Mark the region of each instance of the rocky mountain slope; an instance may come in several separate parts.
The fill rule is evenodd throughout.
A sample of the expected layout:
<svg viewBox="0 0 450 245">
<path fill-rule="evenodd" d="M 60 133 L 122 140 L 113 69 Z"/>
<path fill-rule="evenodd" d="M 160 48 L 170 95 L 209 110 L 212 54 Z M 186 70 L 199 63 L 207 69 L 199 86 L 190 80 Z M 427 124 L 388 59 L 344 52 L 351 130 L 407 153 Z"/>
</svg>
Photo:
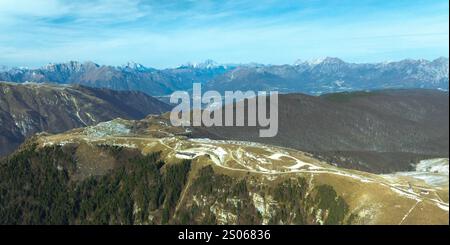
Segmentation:
<svg viewBox="0 0 450 245">
<path fill-rule="evenodd" d="M 0 156 L 10 153 L 28 137 L 39 132 L 46 131 L 55 133 L 65 131 L 69 129 L 91 125 L 118 117 L 130 119 L 138 119 L 143 118 L 149 114 L 159 114 L 171 110 L 169 106 L 141 92 L 120 92 L 104 89 L 98 89 L 79 86 L 63 86 L 43 84 L 19 84 L 0 82 Z"/>
<path fill-rule="evenodd" d="M 341 166 L 373 172 L 387 172 L 407 170 L 411 168 L 410 163 L 421 158 L 438 157 L 448 157 L 449 141 L 449 100 L 448 93 L 434 90 L 382 90 L 371 92 L 357 92 L 328 94 L 319 97 L 300 94 L 279 95 L 279 126 L 278 134 L 272 138 L 259 138 L 259 128 L 253 127 L 210 127 L 196 128 L 193 133 L 199 137 L 208 137 L 216 139 L 241 140 L 258 142 L 293 148 L 314 153 L 330 162 L 340 163 Z M 244 106 L 242 102 L 237 104 L 238 108 Z"/>
<path fill-rule="evenodd" d="M 284 93 L 300 92 L 310 94 L 320 94 L 332 92 L 396 88 L 424 88 L 448 90 L 449 78 L 449 58 L 439 58 L 432 61 L 422 60 L 404 60 L 396 62 L 390 62 L 370 64 L 362 64 L 348 63 L 336 58 L 328 58 L 312 61 L 300 61 L 293 65 L 261 65 L 249 64 L 219 65 L 210 60 L 199 64 L 188 64 L 176 68 L 160 70 L 145 67 L 139 64 L 133 63 L 117 67 L 100 65 L 90 62 L 83 63 L 73 62 L 58 64 L 52 64 L 36 69 L 16 68 L 0 72 L 0 80 L 15 82 L 47 82 L 63 84 L 80 84 L 93 87 L 100 87 L 118 90 L 135 90 L 144 92 L 150 95 L 161 96 L 170 94 L 176 90 L 190 90 L 194 81 L 206 84 L 207 89 L 220 91 L 231 90 L 277 90 Z"/>
<path fill-rule="evenodd" d="M 359 171 L 342 169 L 319 160 L 307 153 L 290 149 L 248 142 L 188 138 L 191 132 L 187 129 L 171 127 L 167 118 L 152 116 L 140 121 L 115 120 L 57 135 L 40 135 L 30 140 L 15 153 L 0 163 L 0 220 L 1 224 L 448 224 L 448 160 L 440 159 L 419 163 L 415 174 L 405 174 L 377 175 Z"/>
<path fill-rule="evenodd" d="M 193 82 L 204 82 L 211 79 L 216 75 L 225 73 L 229 68 L 220 65 L 214 66 L 209 63 L 202 65 L 186 65 L 173 69 L 159 70 L 145 67 L 142 65 L 134 63 L 129 63 L 123 66 L 109 66 L 99 65 L 92 62 L 87 62 L 83 63 L 73 61 L 59 64 L 50 64 L 44 67 L 36 69 L 14 68 L 7 71 L 0 72 L 0 81 L 6 81 L 22 83 L 25 82 L 68 84 L 80 84 L 85 86 L 111 89 L 116 90 L 141 91 L 151 95 L 167 95 L 172 93 L 173 91 L 191 89 Z"/>
</svg>

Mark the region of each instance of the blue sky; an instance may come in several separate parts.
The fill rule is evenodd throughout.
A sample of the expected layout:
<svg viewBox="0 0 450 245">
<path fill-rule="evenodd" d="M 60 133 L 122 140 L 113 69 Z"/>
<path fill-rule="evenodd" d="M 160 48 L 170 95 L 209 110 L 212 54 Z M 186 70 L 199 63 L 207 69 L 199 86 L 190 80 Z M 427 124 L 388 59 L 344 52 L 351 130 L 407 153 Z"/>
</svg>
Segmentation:
<svg viewBox="0 0 450 245">
<path fill-rule="evenodd" d="M 241 63 L 254 62 L 270 64 L 290 64 L 299 59 L 305 60 L 327 56 L 339 57 L 349 62 L 376 62 L 415 58 L 433 59 L 442 56 L 448 57 L 449 47 L 449 5 L 447 0 L 296 0 L 256 0 L 252 1 L 236 0 L 225 1 L 215 0 L 176 0 L 154 1 L 118 0 L 0 0 L 0 65 L 37 67 L 52 62 L 63 62 L 71 60 L 86 61 L 90 60 L 101 64 L 118 65 L 133 61 L 156 68 L 173 67 L 184 63 L 212 59 L 222 63 Z"/>
</svg>

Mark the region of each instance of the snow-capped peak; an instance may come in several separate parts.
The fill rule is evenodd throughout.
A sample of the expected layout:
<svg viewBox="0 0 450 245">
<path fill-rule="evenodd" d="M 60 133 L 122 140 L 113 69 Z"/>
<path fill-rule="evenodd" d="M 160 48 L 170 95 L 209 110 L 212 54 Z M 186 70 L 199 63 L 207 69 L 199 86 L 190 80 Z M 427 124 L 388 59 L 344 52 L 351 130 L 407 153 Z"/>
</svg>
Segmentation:
<svg viewBox="0 0 450 245">
<path fill-rule="evenodd" d="M 210 59 L 208 59 L 203 62 L 198 63 L 196 62 L 190 62 L 186 64 L 181 66 L 182 67 L 188 67 L 198 69 L 211 69 L 219 67 L 223 66 L 222 65 Z"/>
<path fill-rule="evenodd" d="M 318 65 L 323 63 L 329 58 L 327 57 L 318 57 L 320 58 L 315 58 L 307 61 L 308 64 L 311 65 Z"/>
<path fill-rule="evenodd" d="M 128 63 L 120 67 L 124 69 L 129 69 L 139 71 L 145 71 L 149 69 L 150 68 L 148 68 L 143 65 L 142 64 L 131 61 L 130 62 L 126 62 Z"/>
<path fill-rule="evenodd" d="M 98 66 L 98 65 L 92 62 L 86 62 L 83 64 L 79 62 L 75 61 L 70 61 L 66 63 L 50 63 L 44 66 L 43 68 L 44 70 L 53 71 L 81 71 L 84 65 L 85 66 L 89 66 L 91 65 Z"/>
<path fill-rule="evenodd" d="M 304 61 L 299 59 L 293 64 L 297 66 L 302 65 L 314 66 L 322 64 L 334 64 L 345 63 L 341 59 L 332 57 L 318 57 L 320 58 L 316 58 Z"/>
</svg>

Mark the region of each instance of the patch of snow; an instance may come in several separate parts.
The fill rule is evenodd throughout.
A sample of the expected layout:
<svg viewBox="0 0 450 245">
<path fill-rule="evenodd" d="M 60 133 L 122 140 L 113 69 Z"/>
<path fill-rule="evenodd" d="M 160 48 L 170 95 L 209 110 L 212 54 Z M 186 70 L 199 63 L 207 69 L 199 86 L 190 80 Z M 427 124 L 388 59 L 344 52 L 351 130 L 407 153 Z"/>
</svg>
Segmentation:
<svg viewBox="0 0 450 245">
<path fill-rule="evenodd" d="M 391 190 L 396 193 L 402 196 L 404 196 L 410 199 L 412 199 L 418 201 L 422 201 L 422 199 L 421 199 L 416 195 L 412 193 L 408 192 L 404 190 L 400 190 L 394 187 L 390 187 Z"/>
<path fill-rule="evenodd" d="M 221 163 L 224 163 L 225 161 L 225 157 L 226 157 L 228 153 L 221 147 L 217 147 L 213 152 L 219 159 Z"/>
<path fill-rule="evenodd" d="M 193 155 L 183 152 L 177 152 L 175 155 L 176 158 L 182 159 L 191 160 L 196 156 L 195 154 Z"/>
<path fill-rule="evenodd" d="M 432 186 L 441 186 L 449 183 L 449 158 L 437 158 L 433 159 L 424 160 L 420 161 L 416 166 L 416 171 L 404 172 L 399 172 L 392 174 L 387 175 L 383 175 L 384 177 L 391 178 L 395 178 L 399 176 L 404 176 L 413 178 L 424 181 L 426 183 Z"/>
<path fill-rule="evenodd" d="M 444 205 L 438 202 L 437 203 L 436 202 L 437 206 L 445 211 L 449 212 L 449 206 L 448 205 Z"/>
<path fill-rule="evenodd" d="M 286 157 L 291 158 L 291 156 L 281 153 L 275 153 L 273 154 L 267 158 L 274 160 L 280 160 L 281 157 Z"/>
<path fill-rule="evenodd" d="M 433 159 L 423 160 L 419 162 L 420 163 L 416 165 L 416 171 L 421 172 L 441 173 L 449 175 L 449 159 L 447 158 L 436 158 L 438 159 Z"/>
<path fill-rule="evenodd" d="M 310 165 L 300 160 L 297 160 L 297 163 L 294 165 L 288 167 L 286 168 L 293 169 L 299 169 L 303 167 L 304 166 L 310 166 Z"/>
<path fill-rule="evenodd" d="M 89 112 L 85 112 L 86 116 L 88 116 L 92 122 L 96 122 L 96 120 Z"/>
</svg>

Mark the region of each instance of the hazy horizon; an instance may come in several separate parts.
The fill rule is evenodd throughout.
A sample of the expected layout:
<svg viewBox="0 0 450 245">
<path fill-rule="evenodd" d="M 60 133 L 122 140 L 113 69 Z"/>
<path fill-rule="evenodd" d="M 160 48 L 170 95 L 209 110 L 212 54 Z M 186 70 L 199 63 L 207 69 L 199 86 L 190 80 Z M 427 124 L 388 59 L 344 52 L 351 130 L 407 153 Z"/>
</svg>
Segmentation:
<svg viewBox="0 0 450 245">
<path fill-rule="evenodd" d="M 268 66 L 289 65 L 295 65 L 296 61 L 288 63 L 281 63 L 277 64 L 269 63 L 263 63 L 253 62 L 243 63 L 229 62 L 221 63 L 211 59 L 207 59 L 202 61 L 193 61 L 187 62 L 173 66 L 161 67 L 155 67 L 146 65 L 140 62 L 134 61 L 128 61 L 124 63 L 120 64 L 110 64 L 98 62 L 94 60 L 83 60 L 85 61 L 77 60 L 71 60 L 55 62 L 49 62 L 45 64 L 36 66 L 8 66 L 0 63 L 0 68 L 2 67 L 8 69 L 18 68 L 31 69 L 37 69 L 42 68 L 48 65 L 57 64 L 64 64 L 72 62 L 77 62 L 83 64 L 91 62 L 101 66 L 111 66 L 116 67 L 125 66 L 134 63 L 138 65 L 142 65 L 147 68 L 161 69 L 169 69 L 178 68 L 184 66 L 193 65 L 200 65 L 203 63 L 210 61 L 214 62 L 218 65 L 228 66 L 237 65 L 235 66 L 244 65 L 250 65 L 255 64 Z M 414 60 L 416 61 L 421 60 L 425 60 L 431 62 L 438 59 L 442 58 L 449 59 L 449 56 L 441 56 L 429 59 L 419 58 L 404 58 L 396 60 L 389 60 L 373 62 L 352 62 L 342 59 L 338 57 L 333 57 L 328 56 L 324 57 L 320 57 L 308 59 L 307 60 L 299 59 L 297 61 L 306 62 L 313 62 L 317 60 L 328 58 L 336 58 L 342 60 L 343 62 L 355 64 L 374 64 L 389 63 L 398 62 L 406 60 Z"/>
</svg>

